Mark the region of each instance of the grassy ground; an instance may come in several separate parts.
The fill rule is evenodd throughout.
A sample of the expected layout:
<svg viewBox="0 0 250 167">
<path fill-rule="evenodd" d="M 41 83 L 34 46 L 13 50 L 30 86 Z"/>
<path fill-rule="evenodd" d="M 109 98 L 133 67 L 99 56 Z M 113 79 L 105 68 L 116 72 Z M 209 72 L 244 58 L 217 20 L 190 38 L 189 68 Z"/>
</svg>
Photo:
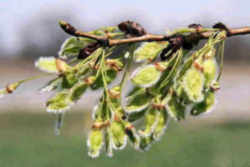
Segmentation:
<svg viewBox="0 0 250 167">
<path fill-rule="evenodd" d="M 177 124 L 172 121 L 166 134 L 161 141 L 153 145 L 150 151 L 144 153 L 138 152 L 128 148 L 123 151 L 116 151 L 113 158 L 109 158 L 103 155 L 99 158 L 94 160 L 90 159 L 87 155 L 84 127 L 88 126 L 89 122 L 83 120 L 89 116 L 82 113 L 71 113 L 66 115 L 65 125 L 61 136 L 54 136 L 53 131 L 53 116 L 47 113 L 43 114 L 25 113 L 20 110 L 15 112 L 7 112 L 0 114 L 0 167 L 67 167 L 72 166 L 95 167 L 99 166 L 108 167 L 116 166 L 123 167 L 151 167 L 155 166 L 160 167 L 164 166 L 175 167 L 250 167 L 250 123 L 230 122 L 226 122 L 222 124 L 215 123 L 205 124 L 195 123 L 189 121 L 181 124 Z"/>
</svg>

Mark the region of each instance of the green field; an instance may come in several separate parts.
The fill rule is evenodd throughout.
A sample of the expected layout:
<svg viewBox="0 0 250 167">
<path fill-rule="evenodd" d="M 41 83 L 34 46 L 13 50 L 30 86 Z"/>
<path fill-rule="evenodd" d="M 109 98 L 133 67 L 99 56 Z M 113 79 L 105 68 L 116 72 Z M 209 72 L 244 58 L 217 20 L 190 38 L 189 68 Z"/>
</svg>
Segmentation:
<svg viewBox="0 0 250 167">
<path fill-rule="evenodd" d="M 250 123 L 244 122 L 204 123 L 193 121 L 188 121 L 184 123 L 177 124 L 172 121 L 165 136 L 148 151 L 143 153 L 135 151 L 129 147 L 122 151 L 116 151 L 113 158 L 109 158 L 104 155 L 97 159 L 92 159 L 87 156 L 86 144 L 86 131 L 84 127 L 89 124 L 88 115 L 81 113 L 67 113 L 63 131 L 61 136 L 55 136 L 53 133 L 53 124 L 54 116 L 47 113 L 42 114 L 28 113 L 20 111 L 14 112 L 5 112 L 0 115 L 0 167 L 70 167 L 74 166 L 93 167 L 155 167 L 161 167 L 165 166 L 174 167 L 250 167 Z"/>
</svg>

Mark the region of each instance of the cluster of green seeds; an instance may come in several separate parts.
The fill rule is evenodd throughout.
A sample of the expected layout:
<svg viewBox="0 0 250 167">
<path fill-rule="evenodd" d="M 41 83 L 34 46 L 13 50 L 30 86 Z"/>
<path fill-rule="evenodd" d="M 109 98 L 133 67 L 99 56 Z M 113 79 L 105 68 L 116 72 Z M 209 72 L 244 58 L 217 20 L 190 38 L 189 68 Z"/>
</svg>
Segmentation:
<svg viewBox="0 0 250 167">
<path fill-rule="evenodd" d="M 154 142 L 159 140 L 164 133 L 170 119 L 178 121 L 183 120 L 188 115 L 196 116 L 211 111 L 215 103 L 215 93 L 219 88 L 219 81 L 222 65 L 223 48 L 226 35 L 225 31 L 214 30 L 213 33 L 203 46 L 190 50 L 186 50 L 182 48 L 178 49 L 168 60 L 162 61 L 159 58 L 160 52 L 170 44 L 167 42 L 150 42 L 123 44 L 112 47 L 99 47 L 90 55 L 84 59 L 80 59 L 77 57 L 83 48 L 95 42 L 96 41 L 87 38 L 77 37 L 70 37 L 63 44 L 59 52 L 57 57 L 41 57 L 36 61 L 35 66 L 41 70 L 51 75 L 55 75 L 55 78 L 48 82 L 41 90 L 43 92 L 53 92 L 53 96 L 46 102 L 47 111 L 58 115 L 57 132 L 61 126 L 63 113 L 68 110 L 72 105 L 81 100 L 82 95 L 89 89 L 93 90 L 102 89 L 103 91 L 98 103 L 92 112 L 93 125 L 88 135 L 87 145 L 89 149 L 88 154 L 92 157 L 98 157 L 101 151 L 105 151 L 108 156 L 113 156 L 113 150 L 119 150 L 124 149 L 128 142 L 137 150 L 147 150 Z M 108 35 L 114 39 L 121 39 L 126 38 L 125 34 L 116 27 L 108 27 L 89 32 L 90 33 L 102 36 Z M 0 91 L 1 96 L 11 93 L 23 83 L 34 78 L 27 79 L 10 84 Z M 176 31 L 176 33 L 190 33 L 187 31 Z M 130 92 L 124 92 L 126 86 Z M 123 74 L 121 78 L 117 77 L 119 74 Z"/>
</svg>

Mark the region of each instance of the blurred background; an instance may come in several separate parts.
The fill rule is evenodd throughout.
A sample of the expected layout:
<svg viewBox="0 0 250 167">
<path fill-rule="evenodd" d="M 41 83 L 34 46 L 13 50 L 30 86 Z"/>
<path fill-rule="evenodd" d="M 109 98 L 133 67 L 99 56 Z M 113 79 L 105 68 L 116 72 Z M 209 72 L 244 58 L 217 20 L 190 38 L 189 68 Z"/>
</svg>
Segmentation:
<svg viewBox="0 0 250 167">
<path fill-rule="evenodd" d="M 48 79 L 40 79 L 25 85 L 14 94 L 0 100 L 0 167 L 23 167 L 86 166 L 118 166 L 122 167 L 133 166 L 139 167 L 154 166 L 177 166 L 194 167 L 198 166 L 239 167 L 250 167 L 250 70 L 250 35 L 229 38 L 226 42 L 225 53 L 225 67 L 221 82 L 222 87 L 218 94 L 218 102 L 215 110 L 210 114 L 188 119 L 179 123 L 172 121 L 165 136 L 147 152 L 143 153 L 135 151 L 128 147 L 123 151 L 116 151 L 112 160 L 103 155 L 98 160 L 92 160 L 87 156 L 86 143 L 86 136 L 90 123 L 90 112 L 98 97 L 98 92 L 88 93 L 82 99 L 71 111 L 66 114 L 62 136 L 55 136 L 53 128 L 55 116 L 45 112 L 45 101 L 50 95 L 41 94 L 37 91 Z M 0 87 L 23 78 L 41 73 L 34 66 L 34 60 L 41 56 L 56 56 L 61 44 L 68 36 L 58 27 L 58 21 L 62 19 L 85 31 L 89 31 L 103 26 L 116 25 L 125 20 L 133 20 L 142 24 L 151 33 L 164 33 L 170 30 L 187 26 L 192 23 L 199 23 L 205 26 L 210 26 L 219 21 L 224 23 L 229 27 L 250 26 L 250 1 L 242 0 L 219 0 L 201 1 L 197 0 L 181 1 L 168 1 L 130 0 L 122 1 L 112 0 L 100 1 L 94 0 L 90 1 L 82 0 L 42 0 L 38 1 L 24 0 L 0 0 L 0 19 L 1 23 L 0 38 Z"/>
</svg>

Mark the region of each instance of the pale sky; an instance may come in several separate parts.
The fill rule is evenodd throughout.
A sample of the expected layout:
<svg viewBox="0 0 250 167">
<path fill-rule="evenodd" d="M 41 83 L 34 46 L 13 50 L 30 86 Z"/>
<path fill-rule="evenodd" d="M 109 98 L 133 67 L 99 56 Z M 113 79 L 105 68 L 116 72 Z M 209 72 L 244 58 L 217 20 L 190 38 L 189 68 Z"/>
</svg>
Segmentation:
<svg viewBox="0 0 250 167">
<path fill-rule="evenodd" d="M 40 13 L 51 11 L 64 10 L 66 15 L 58 17 L 58 20 L 66 17 L 68 13 L 74 14 L 80 22 L 76 25 L 82 25 L 86 28 L 106 26 L 111 23 L 118 23 L 124 20 L 131 19 L 139 21 L 149 30 L 155 32 L 164 32 L 167 28 L 182 27 L 194 22 L 202 23 L 205 17 L 210 22 L 214 23 L 220 21 L 225 23 L 229 26 L 237 27 L 238 26 L 250 25 L 250 0 L 182 0 L 123 0 L 65 0 L 0 0 L 0 18 L 1 22 L 0 39 L 1 44 L 8 50 L 13 50 L 13 48 L 18 48 L 21 44 L 21 39 L 18 38 L 18 28 Z"/>
</svg>

